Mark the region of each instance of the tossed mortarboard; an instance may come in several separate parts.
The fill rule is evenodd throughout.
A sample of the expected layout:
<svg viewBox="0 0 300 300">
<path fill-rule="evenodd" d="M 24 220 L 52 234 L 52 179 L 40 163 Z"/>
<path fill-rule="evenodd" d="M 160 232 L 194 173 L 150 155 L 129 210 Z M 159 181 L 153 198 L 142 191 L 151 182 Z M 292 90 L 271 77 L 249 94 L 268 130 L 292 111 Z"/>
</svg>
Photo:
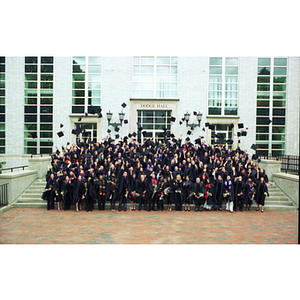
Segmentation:
<svg viewBox="0 0 300 300">
<path fill-rule="evenodd" d="M 176 118 L 173 116 L 171 116 L 170 120 L 171 122 L 175 122 Z"/>
<path fill-rule="evenodd" d="M 195 115 L 196 117 L 197 113 L 196 111 L 195 111 L 193 111 L 193 115 Z"/>
<path fill-rule="evenodd" d="M 201 140 L 202 139 L 198 138 L 195 140 L 195 144 L 197 144 L 201 145 Z"/>
<path fill-rule="evenodd" d="M 178 141 L 174 138 L 173 137 L 172 142 L 176 143 Z"/>
<path fill-rule="evenodd" d="M 70 142 L 67 142 L 67 145 L 70 145 Z"/>
<path fill-rule="evenodd" d="M 126 141 L 128 140 L 128 137 L 126 136 L 124 136 L 123 140 Z"/>
<path fill-rule="evenodd" d="M 78 123 L 79 122 L 82 120 L 82 116 L 81 115 L 78 119 Z"/>
<path fill-rule="evenodd" d="M 239 138 L 241 136 L 241 132 L 238 132 L 237 135 Z"/>
<path fill-rule="evenodd" d="M 238 128 L 240 129 L 244 128 L 244 124 L 242 123 L 238 123 Z"/>
<path fill-rule="evenodd" d="M 126 118 L 124 121 L 124 124 L 128 124 L 128 120 Z"/>
<path fill-rule="evenodd" d="M 187 136 L 186 141 L 190 141 L 190 138 L 188 137 Z"/>
<path fill-rule="evenodd" d="M 164 126 L 163 131 L 166 132 L 167 130 L 166 126 L 165 128 Z"/>
<path fill-rule="evenodd" d="M 133 132 L 132 135 L 134 137 L 136 137 L 137 133 L 136 135 L 136 132 Z"/>
<path fill-rule="evenodd" d="M 124 109 L 127 105 L 127 104 L 123 102 L 121 105 Z"/>
<path fill-rule="evenodd" d="M 131 132 L 130 134 L 129 132 L 128 137 L 131 138 L 132 136 Z"/>
<path fill-rule="evenodd" d="M 203 127 L 202 130 L 203 131 L 205 132 L 205 127 Z"/>
<path fill-rule="evenodd" d="M 252 150 L 257 150 L 258 148 L 259 147 L 255 144 L 251 144 L 253 145 L 250 147 Z"/>
<path fill-rule="evenodd" d="M 233 140 L 232 139 L 228 139 L 227 141 L 226 139 L 226 143 L 230 145 L 233 144 Z"/>
<path fill-rule="evenodd" d="M 221 130 L 222 126 L 221 124 L 217 124 L 216 127 L 217 130 Z"/>
<path fill-rule="evenodd" d="M 58 156 L 60 153 L 60 152 L 57 148 L 56 153 Z"/>
<path fill-rule="evenodd" d="M 143 129 L 141 125 L 138 129 L 138 131 L 142 131 Z"/>
<path fill-rule="evenodd" d="M 37 134 L 38 133 L 34 132 L 29 135 L 33 138 L 37 138 Z"/>
<path fill-rule="evenodd" d="M 254 160 L 258 159 L 258 156 L 255 154 L 252 155 L 252 160 Z"/>
<path fill-rule="evenodd" d="M 98 112 L 97 117 L 98 118 L 104 117 L 103 116 L 101 112 L 100 112 Z"/>
<path fill-rule="evenodd" d="M 120 128 L 116 126 L 114 129 L 116 132 L 119 132 Z"/>
<path fill-rule="evenodd" d="M 184 116 L 181 120 L 182 120 L 183 123 L 185 120 Z"/>
<path fill-rule="evenodd" d="M 242 136 L 247 136 L 247 132 L 246 131 L 242 131 Z"/>
<path fill-rule="evenodd" d="M 211 124 L 208 122 L 207 122 L 205 123 L 205 127 L 207 127 Z"/>
<path fill-rule="evenodd" d="M 63 152 L 65 149 L 63 145 L 62 148 Z"/>
<path fill-rule="evenodd" d="M 119 134 L 116 134 L 115 137 L 115 139 L 118 139 L 119 138 Z"/>
<path fill-rule="evenodd" d="M 209 124 L 208 127 L 210 130 L 214 130 L 214 126 L 211 124 Z"/>
<path fill-rule="evenodd" d="M 172 132 L 170 135 L 171 138 L 174 138 L 175 136 Z"/>
<path fill-rule="evenodd" d="M 189 135 L 192 133 L 189 129 L 187 132 L 188 136 Z"/>
<path fill-rule="evenodd" d="M 234 124 L 232 122 L 228 127 L 229 131 L 230 130 L 234 127 Z"/>
<path fill-rule="evenodd" d="M 182 125 L 184 123 L 181 121 L 179 121 L 179 124 Z"/>
<path fill-rule="evenodd" d="M 64 134 L 62 131 L 58 131 L 60 132 L 57 132 L 57 134 L 59 138 L 65 135 Z"/>
<path fill-rule="evenodd" d="M 62 128 L 64 126 L 61 122 L 60 124 L 60 128 Z"/>
<path fill-rule="evenodd" d="M 142 132 L 143 137 L 146 137 L 147 136 L 147 132 L 145 131 Z"/>
<path fill-rule="evenodd" d="M 111 130 L 109 129 L 108 128 L 107 133 L 111 133 Z"/>
<path fill-rule="evenodd" d="M 77 135 L 78 134 L 77 129 L 72 129 L 72 132 L 70 133 Z"/>
</svg>

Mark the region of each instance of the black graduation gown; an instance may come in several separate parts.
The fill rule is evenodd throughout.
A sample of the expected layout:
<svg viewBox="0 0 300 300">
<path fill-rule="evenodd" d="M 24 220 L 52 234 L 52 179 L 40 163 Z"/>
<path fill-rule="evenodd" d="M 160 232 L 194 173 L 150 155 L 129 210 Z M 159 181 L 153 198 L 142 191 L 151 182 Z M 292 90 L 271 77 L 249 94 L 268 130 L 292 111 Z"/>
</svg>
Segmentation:
<svg viewBox="0 0 300 300">
<path fill-rule="evenodd" d="M 165 204 L 171 204 L 175 203 L 172 201 L 174 200 L 172 195 L 173 193 L 173 182 L 172 180 L 168 182 L 165 182 L 164 187 L 165 200 Z"/>
<path fill-rule="evenodd" d="M 223 181 L 215 180 L 214 185 L 214 207 L 218 209 L 218 208 L 222 208 L 223 194 Z"/>
<path fill-rule="evenodd" d="M 212 206 L 213 204 L 213 195 L 214 187 L 213 183 L 207 183 L 205 186 L 205 196 L 206 202 L 208 206 Z"/>
<path fill-rule="evenodd" d="M 78 203 L 76 202 L 81 203 L 82 196 L 84 192 L 85 188 L 84 186 L 84 182 L 83 181 L 75 180 L 74 183 L 74 191 L 73 204 Z"/>
<path fill-rule="evenodd" d="M 173 183 L 173 191 L 174 201 L 175 205 L 176 203 L 181 204 L 183 203 L 183 183 L 184 182 L 180 181 L 175 180 Z M 181 193 L 178 192 L 181 191 Z"/>
<path fill-rule="evenodd" d="M 247 204 L 252 204 L 252 197 L 254 189 L 254 185 L 252 181 L 251 185 L 247 182 L 244 187 L 244 204 L 249 205 Z"/>
<path fill-rule="evenodd" d="M 266 198 L 265 192 L 269 197 L 268 189 L 267 185 L 263 182 L 263 183 L 260 182 L 257 186 L 257 188 L 255 196 L 255 201 L 259 204 L 263 206 L 265 205 L 265 196 Z"/>
<path fill-rule="evenodd" d="M 190 196 L 191 190 L 193 183 L 190 181 L 185 181 L 183 184 L 183 200 L 185 204 L 192 204 L 193 202 L 192 197 L 188 197 Z"/>
<path fill-rule="evenodd" d="M 87 181 L 87 185 L 86 202 L 86 211 L 92 211 L 94 208 L 94 201 L 95 197 L 93 184 L 90 180 L 88 183 Z"/>
</svg>

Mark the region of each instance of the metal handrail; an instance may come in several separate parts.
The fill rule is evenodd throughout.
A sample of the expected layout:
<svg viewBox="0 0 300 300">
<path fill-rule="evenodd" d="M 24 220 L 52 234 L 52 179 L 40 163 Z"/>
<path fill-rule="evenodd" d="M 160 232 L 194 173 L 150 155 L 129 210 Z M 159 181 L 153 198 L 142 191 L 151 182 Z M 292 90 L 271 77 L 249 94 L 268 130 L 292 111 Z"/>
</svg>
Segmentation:
<svg viewBox="0 0 300 300">
<path fill-rule="evenodd" d="M 28 167 L 28 165 L 23 165 L 25 166 L 21 166 L 9 168 L 0 169 L 0 171 L 12 170 L 11 171 L 12 173 L 14 169 L 18 169 L 22 168 L 24 171 L 25 167 Z"/>
</svg>

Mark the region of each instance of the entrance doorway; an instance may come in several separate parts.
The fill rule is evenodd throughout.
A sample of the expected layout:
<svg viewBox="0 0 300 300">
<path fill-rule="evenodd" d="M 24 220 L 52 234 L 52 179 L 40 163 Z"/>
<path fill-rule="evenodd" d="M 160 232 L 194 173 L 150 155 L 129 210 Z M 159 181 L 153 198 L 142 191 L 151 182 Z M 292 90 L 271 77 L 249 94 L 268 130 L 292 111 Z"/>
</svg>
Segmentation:
<svg viewBox="0 0 300 300">
<path fill-rule="evenodd" d="M 137 112 L 138 116 L 137 120 L 140 125 L 143 129 L 144 132 L 145 130 L 148 134 L 147 138 L 142 136 L 144 135 L 141 135 L 141 139 L 142 143 L 147 139 L 149 138 L 153 138 L 156 142 L 160 140 L 163 141 L 164 139 L 164 134 L 163 136 L 164 130 L 162 129 L 167 128 L 167 133 L 169 133 L 170 135 L 171 127 L 170 119 L 171 115 L 171 110 L 138 110 Z"/>
<path fill-rule="evenodd" d="M 78 135 L 77 139 L 83 139 L 85 140 L 89 137 L 92 142 L 97 142 L 97 123 L 85 123 L 84 129 L 85 127 L 85 132 Z M 78 128 L 84 124 L 82 123 L 75 123 L 76 129 L 80 129 Z"/>
<path fill-rule="evenodd" d="M 232 139 L 233 135 L 232 131 L 233 130 L 228 128 L 230 124 L 221 124 L 221 129 L 217 130 L 217 125 L 212 124 L 213 126 L 213 130 L 211 130 L 211 144 L 215 144 L 224 145 L 226 144 L 226 140 L 231 139 Z M 215 136 L 215 134 L 218 134 L 220 137 L 223 137 L 223 139 L 221 138 L 221 139 Z M 232 145 L 233 144 L 229 145 L 228 143 L 227 147 L 231 149 Z"/>
</svg>

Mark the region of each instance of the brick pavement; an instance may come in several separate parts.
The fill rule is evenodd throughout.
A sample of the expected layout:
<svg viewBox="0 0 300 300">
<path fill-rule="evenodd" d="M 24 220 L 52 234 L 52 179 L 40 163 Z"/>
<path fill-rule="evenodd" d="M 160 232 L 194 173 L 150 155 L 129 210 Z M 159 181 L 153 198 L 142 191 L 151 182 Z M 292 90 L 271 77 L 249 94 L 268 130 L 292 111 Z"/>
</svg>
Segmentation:
<svg viewBox="0 0 300 300">
<path fill-rule="evenodd" d="M 254 211 L 231 213 L 224 211 L 184 212 L 169 211 L 157 212 L 133 211 L 119 212 L 101 211 L 95 210 L 91 212 L 60 211 L 54 210 L 49 211 L 41 208 L 14 208 L 0 214 L 0 243 L 5 244 L 98 244 L 297 244 L 298 230 L 298 211 L 267 211 L 263 213 Z"/>
</svg>

